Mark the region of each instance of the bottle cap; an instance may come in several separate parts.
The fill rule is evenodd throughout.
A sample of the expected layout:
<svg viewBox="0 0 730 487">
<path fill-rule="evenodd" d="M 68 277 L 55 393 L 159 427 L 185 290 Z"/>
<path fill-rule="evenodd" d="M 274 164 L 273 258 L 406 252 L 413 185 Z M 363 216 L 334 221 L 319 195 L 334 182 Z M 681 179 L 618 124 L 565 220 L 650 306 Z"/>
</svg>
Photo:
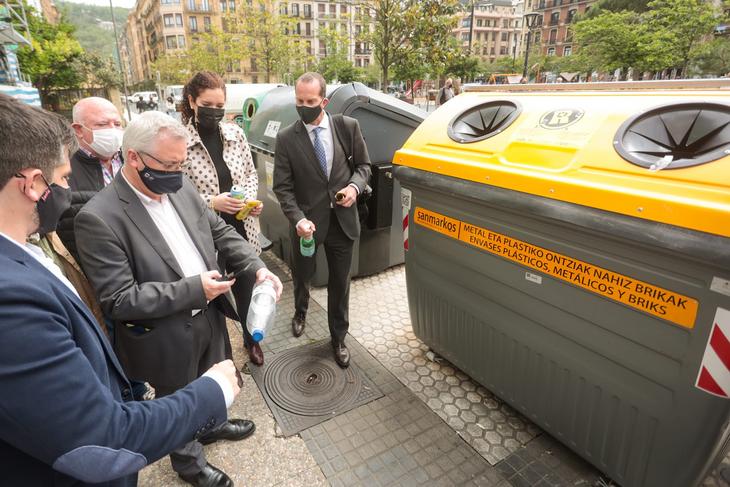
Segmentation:
<svg viewBox="0 0 730 487">
<path fill-rule="evenodd" d="M 252 339 L 253 337 L 254 342 L 259 342 L 263 339 L 264 335 L 262 330 L 254 330 L 252 334 Z"/>
</svg>

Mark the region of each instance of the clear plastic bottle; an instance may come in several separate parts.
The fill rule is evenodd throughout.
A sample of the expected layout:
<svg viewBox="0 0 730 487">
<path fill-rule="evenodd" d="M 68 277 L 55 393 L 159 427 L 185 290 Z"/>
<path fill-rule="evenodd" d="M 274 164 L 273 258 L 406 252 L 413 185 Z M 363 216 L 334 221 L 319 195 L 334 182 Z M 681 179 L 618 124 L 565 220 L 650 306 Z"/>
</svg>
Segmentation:
<svg viewBox="0 0 730 487">
<path fill-rule="evenodd" d="M 273 282 L 267 279 L 256 285 L 253 289 L 252 296 L 246 320 L 246 327 L 255 342 L 259 342 L 266 336 L 266 330 L 272 325 L 276 312 L 276 293 Z"/>
<path fill-rule="evenodd" d="M 315 242 L 313 237 L 308 238 L 304 237 L 300 237 L 300 251 L 302 255 L 306 257 L 312 257 L 315 251 Z"/>
</svg>

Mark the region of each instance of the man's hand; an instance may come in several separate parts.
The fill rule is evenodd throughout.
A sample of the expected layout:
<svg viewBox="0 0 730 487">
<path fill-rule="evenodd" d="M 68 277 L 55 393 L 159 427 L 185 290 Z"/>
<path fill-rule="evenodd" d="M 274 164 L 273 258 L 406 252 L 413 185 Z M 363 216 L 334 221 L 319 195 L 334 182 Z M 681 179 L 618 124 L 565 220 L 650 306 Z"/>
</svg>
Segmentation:
<svg viewBox="0 0 730 487">
<path fill-rule="evenodd" d="M 300 237 L 311 238 L 313 234 L 316 230 L 314 223 L 309 220 L 305 218 L 297 223 L 296 227 L 297 235 Z"/>
<path fill-rule="evenodd" d="M 221 193 L 213 198 L 213 208 L 218 211 L 224 213 L 231 214 L 235 214 L 244 207 L 245 203 L 243 199 L 232 198 L 229 193 Z"/>
<path fill-rule="evenodd" d="M 201 280 L 206 299 L 210 301 L 222 294 L 226 293 L 231 287 L 235 281 L 235 278 L 228 281 L 217 281 L 221 276 L 220 272 L 215 270 L 205 272 L 200 275 Z"/>
<path fill-rule="evenodd" d="M 266 268 L 260 268 L 256 273 L 256 285 L 268 279 L 273 283 L 276 294 L 276 298 L 278 302 L 282 293 L 283 287 L 282 283 L 276 275 L 271 272 Z"/>
<path fill-rule="evenodd" d="M 213 365 L 206 373 L 211 373 L 219 378 L 224 378 L 229 383 L 230 383 L 234 399 L 239 393 L 241 384 L 239 381 L 240 376 L 232 360 L 228 359 Z"/>
<path fill-rule="evenodd" d="M 349 185 L 336 192 L 339 195 L 343 195 L 343 198 L 336 198 L 336 204 L 345 207 L 349 207 L 353 205 L 356 201 L 358 194 L 357 190 L 353 186 Z"/>
</svg>

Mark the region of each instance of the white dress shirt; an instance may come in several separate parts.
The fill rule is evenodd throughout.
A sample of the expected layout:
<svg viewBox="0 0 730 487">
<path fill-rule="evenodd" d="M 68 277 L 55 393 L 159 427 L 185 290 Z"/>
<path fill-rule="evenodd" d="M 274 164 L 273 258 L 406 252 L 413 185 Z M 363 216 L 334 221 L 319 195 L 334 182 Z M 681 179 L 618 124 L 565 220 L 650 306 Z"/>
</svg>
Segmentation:
<svg viewBox="0 0 730 487">
<path fill-rule="evenodd" d="M 168 195 L 163 194 L 159 202 L 138 191 L 127 179 L 122 170 L 122 177 L 137 196 L 155 224 L 173 254 L 185 277 L 196 276 L 208 271 L 207 267 L 200 253 L 194 244 L 188 232 L 171 202 Z M 192 310 L 193 315 L 197 314 L 200 310 Z"/>
<path fill-rule="evenodd" d="M 321 120 L 319 125 L 305 124 L 309 137 L 314 147 L 314 141 L 315 137 L 314 130 L 318 127 L 323 128 L 319 132 L 319 138 L 325 151 L 327 166 L 327 175 L 328 180 L 332 170 L 334 153 L 334 146 L 333 133 L 331 129 L 330 116 L 325 111 L 325 115 Z"/>
<path fill-rule="evenodd" d="M 30 255 L 48 270 L 65 285 L 77 296 L 79 296 L 78 292 L 64 274 L 58 265 L 50 258 L 45 254 L 41 248 L 30 243 L 23 245 L 20 244 L 5 234 L 0 231 L 0 236 L 4 237 L 25 251 Z"/>
</svg>

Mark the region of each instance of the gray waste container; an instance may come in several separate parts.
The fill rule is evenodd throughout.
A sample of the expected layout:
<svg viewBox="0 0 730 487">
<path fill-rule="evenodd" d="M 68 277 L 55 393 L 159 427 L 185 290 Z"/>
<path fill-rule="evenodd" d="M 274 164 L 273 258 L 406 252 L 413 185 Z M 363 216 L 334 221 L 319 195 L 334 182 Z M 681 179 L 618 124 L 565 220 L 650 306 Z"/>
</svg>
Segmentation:
<svg viewBox="0 0 730 487">
<path fill-rule="evenodd" d="M 617 82 L 604 91 L 467 93 L 442 106 L 424 122 L 395 156 L 397 180 L 403 185 L 404 203 L 410 220 L 406 272 L 409 307 L 416 336 L 624 487 L 690 487 L 699 484 L 715 462 L 726 454 L 730 435 L 730 115 L 727 90 L 697 91 L 691 82 L 671 91 L 616 92 L 627 85 Z"/>
<path fill-rule="evenodd" d="M 413 131 L 426 117 L 426 112 L 406 103 L 357 83 L 327 87 L 327 95 L 330 101 L 326 109 L 328 113 L 340 113 L 358 120 L 368 149 L 372 164 L 372 178 L 370 183 L 373 193 L 368 203 L 370 211 L 359 240 L 355 245 L 351 272 L 353 276 L 371 275 L 404 261 L 400 204 L 394 205 L 392 201 L 399 201 L 400 187 L 392 176 L 392 160 L 394 152 L 406 141 Z M 294 87 L 281 87 L 268 92 L 252 121 L 248 134 L 248 138 L 259 177 L 259 197 L 264 203 L 264 210 L 260 218 L 261 232 L 272 242 L 275 253 L 290 265 L 291 245 L 289 235 L 289 224 L 282 212 L 273 190 L 273 178 L 275 141 L 278 130 L 289 125 L 299 119 L 294 104 Z M 324 252 L 317 254 L 316 272 L 311 283 L 317 286 L 326 284 L 328 272 Z"/>
</svg>

